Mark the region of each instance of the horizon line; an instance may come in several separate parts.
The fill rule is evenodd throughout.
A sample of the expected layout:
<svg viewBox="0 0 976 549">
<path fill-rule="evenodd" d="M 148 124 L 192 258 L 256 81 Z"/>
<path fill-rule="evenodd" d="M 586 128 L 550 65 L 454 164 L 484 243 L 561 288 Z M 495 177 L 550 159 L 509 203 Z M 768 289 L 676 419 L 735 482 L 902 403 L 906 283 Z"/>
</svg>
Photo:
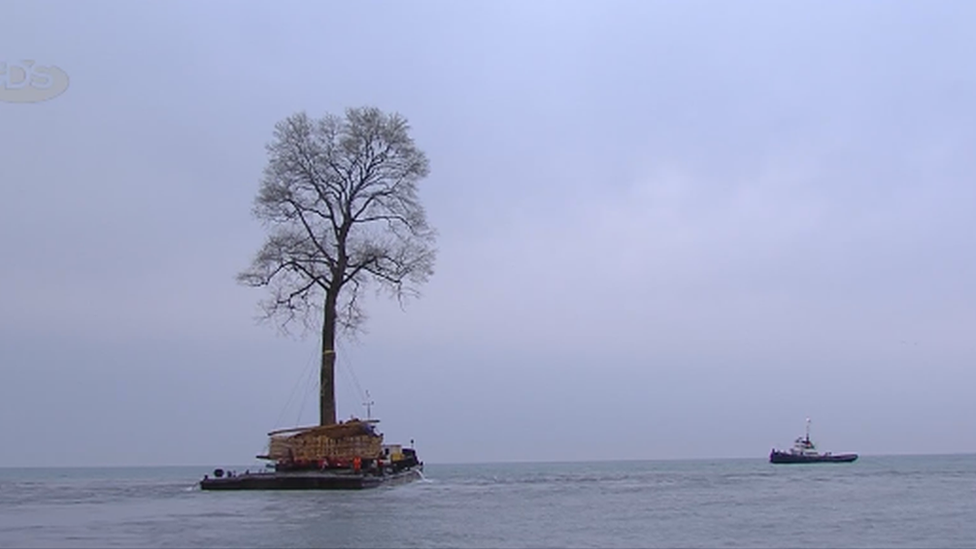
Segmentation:
<svg viewBox="0 0 976 549">
<path fill-rule="evenodd" d="M 446 461 L 434 462 L 424 461 L 424 465 L 478 465 L 482 466 L 499 465 L 533 465 L 556 464 L 614 463 L 655 462 L 707 461 L 725 461 L 766 460 L 768 455 L 761 456 L 665 458 L 578 459 L 558 460 L 547 459 L 533 460 L 467 461 Z M 246 468 L 247 464 L 221 465 L 212 464 L 139 464 L 113 465 L 0 465 L 0 470 L 9 469 L 135 469 L 158 468 L 203 468 L 237 466 Z M 974 456 L 976 452 L 951 452 L 949 453 L 887 453 L 883 454 L 865 453 L 859 453 L 859 457 L 943 457 Z"/>
</svg>

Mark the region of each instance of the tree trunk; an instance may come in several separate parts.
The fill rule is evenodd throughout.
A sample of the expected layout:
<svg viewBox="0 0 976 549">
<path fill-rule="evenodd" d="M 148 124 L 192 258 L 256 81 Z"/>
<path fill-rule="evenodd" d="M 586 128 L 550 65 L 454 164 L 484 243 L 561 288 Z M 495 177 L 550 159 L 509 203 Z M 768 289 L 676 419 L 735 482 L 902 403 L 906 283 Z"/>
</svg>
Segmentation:
<svg viewBox="0 0 976 549">
<path fill-rule="evenodd" d="M 322 347 L 320 378 L 320 425 L 331 425 L 336 423 L 335 376 L 335 361 L 336 357 L 335 350 L 337 311 L 337 291 L 328 291 L 325 298 L 324 311 L 324 320 L 322 330 Z"/>
</svg>

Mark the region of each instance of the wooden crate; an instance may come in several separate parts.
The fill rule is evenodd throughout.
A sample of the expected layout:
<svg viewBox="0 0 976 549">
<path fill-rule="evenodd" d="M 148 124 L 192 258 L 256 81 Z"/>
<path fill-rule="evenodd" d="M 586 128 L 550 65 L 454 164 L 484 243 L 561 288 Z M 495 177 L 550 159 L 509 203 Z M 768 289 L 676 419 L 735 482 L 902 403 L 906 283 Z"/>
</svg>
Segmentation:
<svg viewBox="0 0 976 549">
<path fill-rule="evenodd" d="M 357 421 L 352 421 L 330 426 L 280 431 L 270 433 L 269 449 L 266 458 L 273 460 L 314 460 L 329 459 L 349 460 L 357 457 L 369 459 L 379 457 L 382 451 L 383 436 L 373 431 L 371 424 Z"/>
<path fill-rule="evenodd" d="M 338 439 L 321 436 L 307 437 L 273 437 L 270 442 L 268 457 L 273 460 L 288 460 L 351 459 L 356 457 L 365 458 L 375 458 L 381 454 L 382 437 L 361 435 Z"/>
</svg>

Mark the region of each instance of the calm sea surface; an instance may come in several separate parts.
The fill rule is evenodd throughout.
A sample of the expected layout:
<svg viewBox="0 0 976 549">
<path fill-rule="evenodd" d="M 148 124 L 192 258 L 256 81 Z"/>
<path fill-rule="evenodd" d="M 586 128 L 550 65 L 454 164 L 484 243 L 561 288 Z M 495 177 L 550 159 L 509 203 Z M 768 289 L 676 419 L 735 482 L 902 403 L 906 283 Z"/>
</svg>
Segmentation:
<svg viewBox="0 0 976 549">
<path fill-rule="evenodd" d="M 750 460 L 467 465 L 427 465 L 427 480 L 403 486 L 356 492 L 201 492 L 194 484 L 208 468 L 42 469 L 0 469 L 0 547 L 657 547 L 976 547 L 976 456 L 866 457 L 853 464 L 770 465 L 761 458 Z"/>
</svg>

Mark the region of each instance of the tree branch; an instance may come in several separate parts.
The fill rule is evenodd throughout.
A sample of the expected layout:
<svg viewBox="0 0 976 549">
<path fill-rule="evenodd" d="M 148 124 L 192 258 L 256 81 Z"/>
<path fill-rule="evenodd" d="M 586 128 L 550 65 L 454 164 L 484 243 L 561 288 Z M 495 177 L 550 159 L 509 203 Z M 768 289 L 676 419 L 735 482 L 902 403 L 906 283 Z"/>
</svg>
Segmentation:
<svg viewBox="0 0 976 549">
<path fill-rule="evenodd" d="M 335 321 L 350 334 L 361 327 L 365 319 L 358 296 L 370 280 L 392 291 L 399 301 L 430 277 L 435 257 L 433 230 L 428 226 L 424 210 L 417 199 L 417 184 L 430 173 L 427 158 L 413 143 L 407 122 L 397 114 L 390 115 L 374 108 L 347 109 L 344 118 L 328 115 L 316 121 L 299 112 L 275 125 L 274 141 L 267 146 L 269 159 L 253 213 L 273 230 L 249 269 L 238 276 L 238 281 L 249 286 L 268 286 L 272 297 L 263 305 L 268 316 L 281 316 L 283 328 L 300 317 L 308 328 L 322 317 L 314 301 L 329 291 L 338 296 L 342 303 Z"/>
</svg>

